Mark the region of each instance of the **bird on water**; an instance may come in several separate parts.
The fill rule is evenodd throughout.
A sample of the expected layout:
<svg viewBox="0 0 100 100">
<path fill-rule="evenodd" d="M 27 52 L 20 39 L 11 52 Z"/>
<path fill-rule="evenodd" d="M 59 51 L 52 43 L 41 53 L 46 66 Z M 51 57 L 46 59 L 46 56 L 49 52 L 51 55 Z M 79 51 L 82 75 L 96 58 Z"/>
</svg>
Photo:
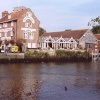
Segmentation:
<svg viewBox="0 0 100 100">
<path fill-rule="evenodd" d="M 65 91 L 67 91 L 67 87 L 65 85 Z"/>
</svg>

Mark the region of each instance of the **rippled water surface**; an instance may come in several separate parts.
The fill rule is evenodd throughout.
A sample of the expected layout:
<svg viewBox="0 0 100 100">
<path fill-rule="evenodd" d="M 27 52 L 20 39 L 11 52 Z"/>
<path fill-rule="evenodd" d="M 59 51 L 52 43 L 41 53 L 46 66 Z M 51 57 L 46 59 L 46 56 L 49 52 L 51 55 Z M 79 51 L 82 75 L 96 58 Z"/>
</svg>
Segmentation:
<svg viewBox="0 0 100 100">
<path fill-rule="evenodd" d="M 100 100 L 100 61 L 96 61 L 98 62 L 80 63 L 51 63 L 25 64 L 0 64 L 0 100 Z"/>
</svg>

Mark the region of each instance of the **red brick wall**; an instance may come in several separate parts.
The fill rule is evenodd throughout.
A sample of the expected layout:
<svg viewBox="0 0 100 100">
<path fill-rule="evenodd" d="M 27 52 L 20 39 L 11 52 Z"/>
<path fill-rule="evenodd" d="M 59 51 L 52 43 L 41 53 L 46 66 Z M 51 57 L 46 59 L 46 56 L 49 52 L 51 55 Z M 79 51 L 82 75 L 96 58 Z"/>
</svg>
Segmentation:
<svg viewBox="0 0 100 100">
<path fill-rule="evenodd" d="M 33 39 L 29 40 L 31 39 L 25 39 L 26 42 L 32 42 L 37 43 L 39 35 L 39 22 L 33 13 L 30 9 L 27 9 L 25 13 L 18 19 L 17 24 L 17 39 L 23 39 L 24 35 L 23 37 L 24 31 L 20 29 L 22 28 L 25 28 L 25 22 L 23 22 L 24 17 L 26 17 L 26 13 L 28 12 L 32 12 L 32 16 L 35 21 L 34 25 L 33 23 L 32 25 L 32 29 L 36 29 L 36 31 L 34 33 L 34 39 L 32 40 Z M 27 22 L 30 22 L 30 20 L 27 20 Z"/>
</svg>

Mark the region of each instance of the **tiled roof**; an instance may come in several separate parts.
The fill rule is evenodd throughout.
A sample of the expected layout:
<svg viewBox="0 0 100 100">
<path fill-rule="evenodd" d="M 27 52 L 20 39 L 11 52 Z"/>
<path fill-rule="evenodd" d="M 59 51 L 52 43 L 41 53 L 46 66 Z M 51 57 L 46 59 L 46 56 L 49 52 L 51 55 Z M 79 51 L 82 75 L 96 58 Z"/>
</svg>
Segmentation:
<svg viewBox="0 0 100 100">
<path fill-rule="evenodd" d="M 100 39 L 100 34 L 95 34 L 95 36 L 99 41 Z"/>
<path fill-rule="evenodd" d="M 11 14 L 11 18 L 9 19 L 8 20 L 8 15 L 7 15 L 4 17 L 0 19 L 0 23 L 1 23 L 13 20 L 17 19 L 28 9 L 30 8 L 25 8 L 27 9 L 24 9 L 20 11 L 15 12 L 15 11 L 9 14 L 10 16 Z"/>
<path fill-rule="evenodd" d="M 46 36 L 57 37 L 61 37 L 62 36 L 64 38 L 69 38 L 73 37 L 75 39 L 80 39 L 82 36 L 88 29 L 84 29 L 80 30 L 69 30 L 58 32 L 52 32 L 43 34 L 42 37 L 48 37 Z"/>
</svg>

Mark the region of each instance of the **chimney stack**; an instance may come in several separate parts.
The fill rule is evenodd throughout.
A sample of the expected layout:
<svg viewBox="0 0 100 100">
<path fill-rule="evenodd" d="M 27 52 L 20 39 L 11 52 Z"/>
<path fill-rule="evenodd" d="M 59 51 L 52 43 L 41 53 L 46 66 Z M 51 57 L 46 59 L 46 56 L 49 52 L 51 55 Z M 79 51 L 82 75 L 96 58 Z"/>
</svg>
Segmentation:
<svg viewBox="0 0 100 100">
<path fill-rule="evenodd" d="M 13 11 L 15 12 L 20 11 L 26 9 L 26 7 L 22 6 L 17 6 L 19 7 L 14 7 Z"/>
<path fill-rule="evenodd" d="M 9 14 L 8 11 L 3 11 L 2 13 L 2 17 L 4 17 Z"/>
</svg>

